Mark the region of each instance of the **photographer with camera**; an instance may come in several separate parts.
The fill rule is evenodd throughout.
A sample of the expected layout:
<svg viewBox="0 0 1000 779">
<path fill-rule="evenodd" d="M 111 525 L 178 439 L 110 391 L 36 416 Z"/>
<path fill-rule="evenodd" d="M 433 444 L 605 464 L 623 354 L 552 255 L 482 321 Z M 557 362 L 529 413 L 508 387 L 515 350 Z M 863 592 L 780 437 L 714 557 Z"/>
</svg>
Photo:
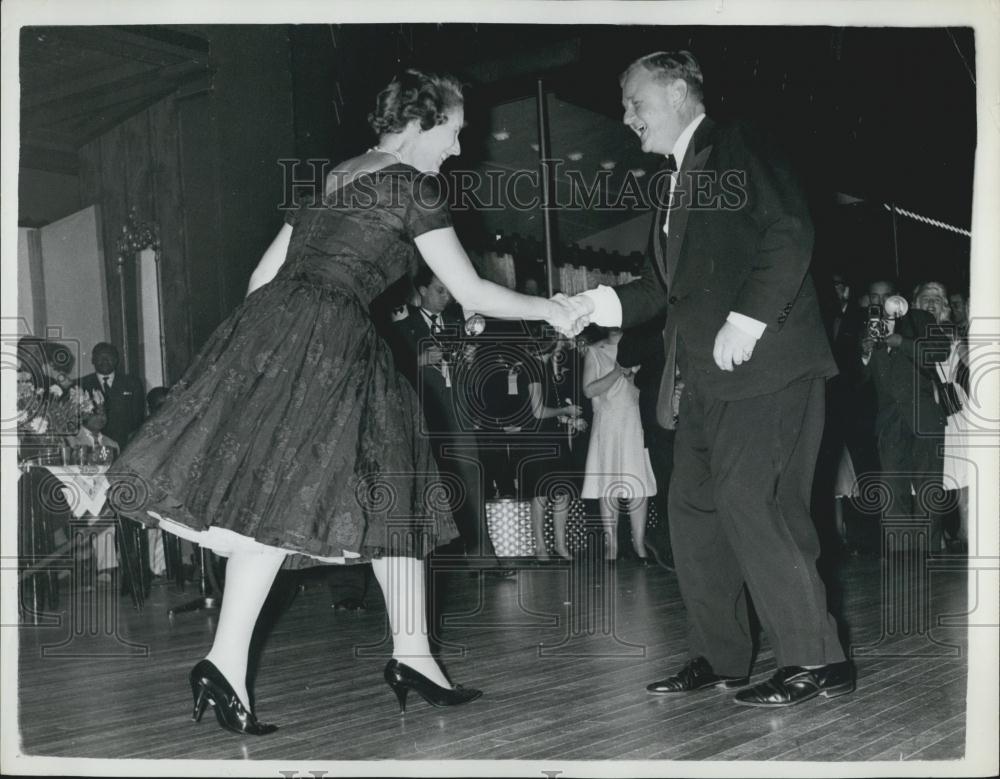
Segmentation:
<svg viewBox="0 0 1000 779">
<path fill-rule="evenodd" d="M 890 504 L 885 514 L 894 518 L 913 517 L 930 519 L 930 552 L 940 553 L 942 545 L 942 517 L 934 504 L 943 502 L 932 497 L 935 488 L 940 492 L 943 472 L 942 447 L 946 414 L 937 402 L 934 391 L 936 364 L 948 357 L 950 344 L 946 334 L 938 327 L 934 316 L 925 311 L 910 308 L 905 299 L 898 295 L 896 285 L 887 279 L 870 283 L 868 317 L 861 341 L 862 375 L 874 385 L 877 401 L 876 432 L 881 469 L 890 490 Z"/>
</svg>

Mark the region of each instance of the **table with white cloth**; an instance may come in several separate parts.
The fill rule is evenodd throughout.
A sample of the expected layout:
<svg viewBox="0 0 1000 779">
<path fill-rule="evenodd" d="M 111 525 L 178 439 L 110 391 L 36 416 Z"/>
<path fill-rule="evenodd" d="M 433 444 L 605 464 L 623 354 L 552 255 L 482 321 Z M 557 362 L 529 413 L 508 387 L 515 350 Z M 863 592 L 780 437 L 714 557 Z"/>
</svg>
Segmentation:
<svg viewBox="0 0 1000 779">
<path fill-rule="evenodd" d="M 106 477 L 107 466 L 68 466 L 49 464 L 23 463 L 18 480 L 18 514 L 20 605 L 27 619 L 37 624 L 44 609 L 59 608 L 59 574 L 73 573 L 81 564 L 74 539 L 96 534 L 102 543 L 114 543 L 108 530 L 115 528 L 123 587 L 127 588 L 137 609 L 142 607 L 148 584 L 141 561 L 147 551 L 145 534 L 141 525 L 119 517 L 107 503 L 108 481 Z M 107 560 L 106 568 L 119 567 L 113 545 L 109 551 L 99 550 Z"/>
</svg>

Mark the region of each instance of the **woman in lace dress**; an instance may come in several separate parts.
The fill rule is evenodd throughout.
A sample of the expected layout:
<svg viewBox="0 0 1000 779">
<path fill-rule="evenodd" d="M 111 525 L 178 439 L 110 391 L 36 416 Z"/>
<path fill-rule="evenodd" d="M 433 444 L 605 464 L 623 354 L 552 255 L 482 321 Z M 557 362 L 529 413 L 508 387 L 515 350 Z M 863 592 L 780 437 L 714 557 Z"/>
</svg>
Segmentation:
<svg viewBox="0 0 1000 779">
<path fill-rule="evenodd" d="M 454 78 L 409 70 L 380 93 L 369 121 L 380 142 L 366 153 L 342 163 L 328 181 L 322 202 L 305 203 L 291 215 L 252 274 L 246 300 L 217 328 L 155 418 L 130 442 L 112 473 L 114 502 L 122 513 L 174 533 L 228 558 L 226 586 L 213 647 L 190 674 L 195 720 L 211 704 L 221 726 L 238 733 L 261 735 L 276 729 L 256 720 L 246 686 L 248 646 L 262 606 L 279 568 L 370 561 L 385 598 L 395 649 L 383 675 L 404 708 L 409 689 L 438 707 L 467 702 L 481 693 L 450 684 L 428 646 L 424 593 L 424 556 L 457 535 L 421 423 L 417 393 L 395 369 L 388 346 L 378 337 L 367 307 L 374 297 L 415 268 L 419 254 L 467 310 L 498 317 L 544 320 L 568 330 L 572 311 L 565 301 L 522 296 L 478 277 L 452 227 L 439 165 L 460 151 L 458 136 L 464 122 L 462 88 Z"/>
</svg>

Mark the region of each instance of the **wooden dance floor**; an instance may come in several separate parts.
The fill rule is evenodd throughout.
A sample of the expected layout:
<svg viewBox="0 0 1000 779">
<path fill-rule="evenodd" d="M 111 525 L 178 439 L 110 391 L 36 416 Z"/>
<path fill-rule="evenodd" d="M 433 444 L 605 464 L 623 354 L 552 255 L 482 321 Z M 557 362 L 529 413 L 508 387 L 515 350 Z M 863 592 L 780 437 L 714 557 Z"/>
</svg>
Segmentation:
<svg viewBox="0 0 1000 779">
<path fill-rule="evenodd" d="M 280 725 L 278 733 L 260 738 L 234 736 L 219 728 L 209 710 L 200 724 L 192 722 L 187 673 L 210 646 L 216 614 L 202 611 L 168 617 L 168 609 L 198 595 L 191 584 L 184 593 L 171 583 L 155 585 L 140 614 L 126 597 L 98 588 L 73 596 L 64 589 L 62 618 L 54 624 L 20 627 L 20 726 L 22 754 L 77 757 L 275 760 L 769 760 L 841 761 L 958 759 L 964 755 L 967 660 L 962 616 L 967 610 L 964 559 L 919 566 L 913 559 L 889 567 L 874 554 L 841 562 L 836 599 L 856 655 L 859 688 L 853 695 L 829 700 L 822 698 L 785 710 L 760 710 L 734 705 L 731 693 L 712 691 L 674 697 L 648 695 L 644 686 L 676 669 L 686 658 L 685 618 L 674 573 L 623 561 L 608 579 L 583 564 L 538 566 L 527 562 L 512 578 L 477 577 L 464 570 L 434 576 L 442 657 L 452 680 L 486 691 L 480 700 L 454 709 L 434 709 L 413 693 L 404 717 L 381 674 L 390 650 L 384 609 L 374 583 L 368 594 L 369 610 L 357 613 L 333 610 L 325 572 L 315 569 L 284 585 L 295 598 L 276 607 L 262 647 L 255 686 L 259 718 Z M 764 639 L 755 668 L 755 682 L 771 674 L 776 663 Z"/>
</svg>

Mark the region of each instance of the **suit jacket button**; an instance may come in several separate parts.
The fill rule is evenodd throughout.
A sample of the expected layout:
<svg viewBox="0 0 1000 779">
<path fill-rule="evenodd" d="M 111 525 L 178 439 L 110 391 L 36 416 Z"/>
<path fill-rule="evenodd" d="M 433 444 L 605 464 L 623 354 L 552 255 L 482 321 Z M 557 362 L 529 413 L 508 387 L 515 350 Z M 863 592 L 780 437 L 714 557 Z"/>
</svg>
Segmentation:
<svg viewBox="0 0 1000 779">
<path fill-rule="evenodd" d="M 670 296 L 668 299 L 668 303 L 672 305 L 677 304 L 678 300 L 677 296 Z"/>
</svg>

